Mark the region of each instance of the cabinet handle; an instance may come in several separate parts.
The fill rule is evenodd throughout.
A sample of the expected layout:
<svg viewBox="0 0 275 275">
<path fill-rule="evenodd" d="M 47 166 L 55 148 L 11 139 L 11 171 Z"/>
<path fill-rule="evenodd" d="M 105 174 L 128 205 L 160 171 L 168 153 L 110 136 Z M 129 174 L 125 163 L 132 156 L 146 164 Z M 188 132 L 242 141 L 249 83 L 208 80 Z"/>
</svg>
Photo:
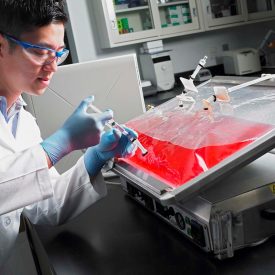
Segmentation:
<svg viewBox="0 0 275 275">
<path fill-rule="evenodd" d="M 116 25 L 116 21 L 114 20 L 109 21 L 111 22 L 111 27 L 112 29 L 116 29 L 117 28 Z"/>
<path fill-rule="evenodd" d="M 106 1 L 107 9 L 108 13 L 110 22 L 111 24 L 112 29 L 116 29 L 116 16 L 114 8 L 114 5 L 112 0 L 108 0 Z"/>
<path fill-rule="evenodd" d="M 197 9 L 195 8 L 193 8 L 193 16 L 196 17 L 197 17 Z"/>
</svg>

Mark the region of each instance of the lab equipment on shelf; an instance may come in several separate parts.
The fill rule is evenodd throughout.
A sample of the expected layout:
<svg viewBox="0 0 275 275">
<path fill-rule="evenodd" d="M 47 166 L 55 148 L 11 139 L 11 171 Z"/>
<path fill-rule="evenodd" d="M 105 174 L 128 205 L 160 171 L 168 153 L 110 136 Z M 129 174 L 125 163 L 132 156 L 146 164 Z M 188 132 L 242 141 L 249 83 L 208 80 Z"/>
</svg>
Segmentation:
<svg viewBox="0 0 275 275">
<path fill-rule="evenodd" d="M 223 62 L 225 74 L 232 75 L 243 75 L 250 74 L 256 72 L 261 71 L 260 57 L 259 56 L 258 50 L 251 48 L 240 48 L 242 49 L 237 49 L 229 51 L 224 51 L 222 55 Z"/>
<path fill-rule="evenodd" d="M 162 50 L 162 46 L 158 46 L 158 42 L 153 44 L 157 46 L 154 48 L 145 48 L 145 52 L 147 49 L 147 52 L 141 53 L 139 56 L 141 68 L 142 75 L 145 80 L 150 80 L 152 84 L 156 87 L 157 91 L 164 91 L 169 90 L 173 88 L 175 83 L 174 71 L 172 61 L 170 55 L 171 50 Z M 155 51 L 155 49 L 160 49 L 159 51 Z"/>
</svg>

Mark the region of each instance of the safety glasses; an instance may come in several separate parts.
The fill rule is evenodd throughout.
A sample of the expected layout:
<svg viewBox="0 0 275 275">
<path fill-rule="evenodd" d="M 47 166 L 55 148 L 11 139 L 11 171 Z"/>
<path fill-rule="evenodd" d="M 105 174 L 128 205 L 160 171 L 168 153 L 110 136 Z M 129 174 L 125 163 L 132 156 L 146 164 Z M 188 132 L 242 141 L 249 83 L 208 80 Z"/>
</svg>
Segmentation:
<svg viewBox="0 0 275 275">
<path fill-rule="evenodd" d="M 52 63 L 55 59 L 58 66 L 59 65 L 64 62 L 68 55 L 69 55 L 69 51 L 68 49 L 64 49 L 61 51 L 56 51 L 52 49 L 38 45 L 36 45 L 29 43 L 21 41 L 9 35 L 5 34 L 3 34 L 6 39 L 7 39 L 20 46 L 21 46 L 24 52 L 27 56 L 38 64 L 41 65 L 46 65 Z"/>
</svg>

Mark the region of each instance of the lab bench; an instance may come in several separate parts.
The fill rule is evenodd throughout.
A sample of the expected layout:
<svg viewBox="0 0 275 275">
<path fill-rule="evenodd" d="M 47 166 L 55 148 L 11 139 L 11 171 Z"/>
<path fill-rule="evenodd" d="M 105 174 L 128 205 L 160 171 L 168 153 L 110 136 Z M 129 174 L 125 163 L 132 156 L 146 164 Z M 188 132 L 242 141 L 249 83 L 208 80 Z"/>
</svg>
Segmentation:
<svg viewBox="0 0 275 275">
<path fill-rule="evenodd" d="M 83 275 L 93 274 L 104 275 L 114 274 L 119 275 L 155 275 L 176 275 L 180 274 L 197 275 L 227 275 L 231 274 L 238 275 L 251 275 L 274 274 L 275 266 L 274 256 L 275 238 L 271 238 L 261 245 L 240 250 L 235 253 L 234 257 L 221 261 L 202 251 L 173 228 L 131 199 L 122 189 L 119 185 L 109 184 L 107 197 L 96 203 L 74 220 L 65 225 L 54 227 L 35 227 L 35 231 L 38 233 L 52 266 L 53 274 L 68 275 L 72 274 Z"/>
<path fill-rule="evenodd" d="M 192 70 L 187 72 L 181 73 L 175 75 L 176 82 L 175 83 L 175 87 L 170 90 L 164 91 L 160 91 L 153 94 L 152 95 L 144 96 L 145 104 L 147 108 L 151 106 L 156 106 L 161 104 L 182 93 L 183 89 L 183 85 L 181 83 L 179 79 L 180 76 L 187 78 L 192 74 Z M 275 74 L 275 67 L 273 68 L 269 67 L 271 68 L 263 68 L 262 71 L 246 75 L 243 75 L 243 77 L 249 76 L 250 77 L 260 77 L 262 73 L 263 74 Z M 225 76 L 223 65 L 217 65 L 210 68 L 209 68 L 213 77 L 216 76 Z M 202 82 L 194 82 L 195 86 L 202 84 Z M 236 74 L 231 76 L 236 77 Z"/>
</svg>

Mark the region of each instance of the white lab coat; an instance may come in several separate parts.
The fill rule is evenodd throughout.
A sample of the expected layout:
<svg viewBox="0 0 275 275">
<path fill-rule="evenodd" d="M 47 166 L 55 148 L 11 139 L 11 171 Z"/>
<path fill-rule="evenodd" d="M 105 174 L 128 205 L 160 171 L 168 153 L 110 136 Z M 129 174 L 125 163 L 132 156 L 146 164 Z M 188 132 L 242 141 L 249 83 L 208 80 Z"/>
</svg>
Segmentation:
<svg viewBox="0 0 275 275">
<path fill-rule="evenodd" d="M 20 216 L 22 212 L 35 224 L 48 224 L 55 225 L 63 223 L 76 216 L 100 198 L 106 195 L 106 186 L 103 181 L 102 176 L 98 175 L 91 183 L 84 165 L 83 157 L 79 159 L 75 166 L 60 176 L 54 168 L 48 169 L 44 151 L 39 143 L 41 142 L 40 131 L 33 116 L 22 108 L 20 111 L 19 116 L 16 139 L 12 134 L 1 112 L 0 113 L 0 265 L 5 261 L 15 242 L 19 230 L 20 220 Z"/>
</svg>

